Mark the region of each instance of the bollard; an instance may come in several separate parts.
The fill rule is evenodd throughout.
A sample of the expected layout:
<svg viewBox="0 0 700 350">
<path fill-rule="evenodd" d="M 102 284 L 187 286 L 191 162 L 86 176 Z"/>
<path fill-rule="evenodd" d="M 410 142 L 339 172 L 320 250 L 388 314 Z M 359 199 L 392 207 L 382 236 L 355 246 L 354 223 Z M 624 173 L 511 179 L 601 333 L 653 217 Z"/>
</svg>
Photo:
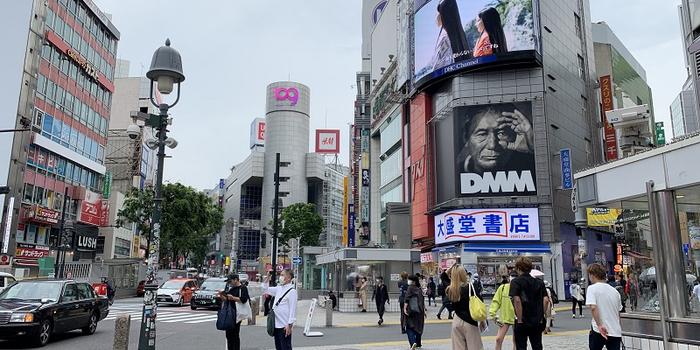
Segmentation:
<svg viewBox="0 0 700 350">
<path fill-rule="evenodd" d="M 250 299 L 251 313 L 251 318 L 248 319 L 248 325 L 255 325 L 256 323 L 256 316 L 258 315 L 259 311 L 259 299 L 257 298 L 252 298 Z"/>
<path fill-rule="evenodd" d="M 332 327 L 333 309 L 332 300 L 328 299 L 325 301 L 326 317 L 326 327 Z"/>
<path fill-rule="evenodd" d="M 129 344 L 130 321 L 131 315 L 121 315 L 116 318 L 115 323 L 115 332 L 113 346 L 113 350 L 128 350 Z"/>
</svg>

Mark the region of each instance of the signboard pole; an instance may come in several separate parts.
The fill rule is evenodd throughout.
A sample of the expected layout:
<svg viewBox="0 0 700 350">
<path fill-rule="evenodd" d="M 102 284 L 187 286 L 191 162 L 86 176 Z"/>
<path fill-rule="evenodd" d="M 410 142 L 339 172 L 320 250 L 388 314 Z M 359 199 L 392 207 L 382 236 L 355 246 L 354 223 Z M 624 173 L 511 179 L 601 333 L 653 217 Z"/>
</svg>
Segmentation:
<svg viewBox="0 0 700 350">
<path fill-rule="evenodd" d="M 61 218 L 60 225 L 59 224 L 58 244 L 57 259 L 59 263 L 54 266 L 54 275 L 58 278 L 62 278 L 63 268 L 65 265 L 65 251 L 63 248 L 63 238 L 65 226 L 65 217 L 67 209 L 68 189 L 67 185 L 64 190 Z M 64 259 L 62 263 L 60 263 L 60 258 Z M 58 270 L 60 264 L 62 270 Z"/>
</svg>

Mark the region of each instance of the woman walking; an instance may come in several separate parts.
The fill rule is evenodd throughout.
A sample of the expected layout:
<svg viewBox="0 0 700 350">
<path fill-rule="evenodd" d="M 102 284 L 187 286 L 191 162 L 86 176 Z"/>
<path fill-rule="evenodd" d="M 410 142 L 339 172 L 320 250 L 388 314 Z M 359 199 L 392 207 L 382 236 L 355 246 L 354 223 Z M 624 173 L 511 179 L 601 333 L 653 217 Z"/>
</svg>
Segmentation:
<svg viewBox="0 0 700 350">
<path fill-rule="evenodd" d="M 551 333 L 551 327 L 553 327 L 553 322 L 555 314 L 553 299 L 554 300 L 556 299 L 552 298 L 556 295 L 549 281 L 544 281 L 545 287 L 546 292 L 548 297 L 551 302 L 548 305 L 545 310 L 545 327 L 544 334 Z"/>
<path fill-rule="evenodd" d="M 399 300 L 400 310 L 404 311 L 404 307 L 406 298 L 406 293 L 408 289 L 408 273 L 404 271 L 400 274 L 401 279 L 398 283 L 398 287 L 400 292 L 399 296 Z M 406 333 L 406 318 L 404 313 L 400 311 L 400 315 L 401 330 L 402 334 Z"/>
<path fill-rule="evenodd" d="M 453 319 L 451 308 L 452 308 L 451 303 L 447 297 L 446 290 L 450 283 L 450 279 L 446 271 L 443 271 L 440 276 L 440 284 L 437 289 L 438 296 L 442 297 L 441 298 L 442 304 L 437 314 L 437 318 L 441 320 L 441 315 L 443 310 L 448 309 L 448 319 Z"/>
<path fill-rule="evenodd" d="M 408 288 L 406 294 L 403 312 L 406 317 L 406 331 L 411 349 L 422 348 L 421 337 L 423 332 L 426 315 L 425 309 L 424 296 L 419 280 L 418 276 L 414 275 L 408 276 Z"/>
<path fill-rule="evenodd" d="M 451 337 L 453 350 L 483 350 L 483 345 L 480 333 L 481 332 L 479 323 L 472 319 L 469 308 L 470 289 L 470 285 L 467 281 L 467 274 L 463 267 L 456 265 L 450 269 L 451 283 L 447 290 L 447 294 L 454 307 L 454 311 L 457 317 L 453 318 Z M 481 298 L 479 294 L 476 295 Z"/>
<path fill-rule="evenodd" d="M 579 317 L 583 319 L 583 302 L 584 304 L 583 290 L 580 284 L 579 284 L 574 280 L 570 286 L 569 289 L 572 301 L 572 318 L 576 318 L 576 307 L 578 304 L 579 312 Z"/>
<path fill-rule="evenodd" d="M 489 317 L 495 320 L 495 322 L 499 327 L 496 337 L 496 350 L 502 350 L 502 346 L 506 335 L 510 327 L 514 325 L 515 321 L 515 313 L 513 304 L 509 296 L 510 288 L 510 280 L 507 276 L 503 276 L 502 281 L 495 294 L 489 309 Z M 513 349 L 515 349 L 515 345 L 513 342 Z M 515 277 L 511 275 L 511 279 Z"/>
<path fill-rule="evenodd" d="M 361 312 L 368 312 L 366 311 L 367 305 L 367 291 L 368 285 L 367 278 L 363 276 L 360 281 L 359 290 L 359 295 Z"/>
</svg>

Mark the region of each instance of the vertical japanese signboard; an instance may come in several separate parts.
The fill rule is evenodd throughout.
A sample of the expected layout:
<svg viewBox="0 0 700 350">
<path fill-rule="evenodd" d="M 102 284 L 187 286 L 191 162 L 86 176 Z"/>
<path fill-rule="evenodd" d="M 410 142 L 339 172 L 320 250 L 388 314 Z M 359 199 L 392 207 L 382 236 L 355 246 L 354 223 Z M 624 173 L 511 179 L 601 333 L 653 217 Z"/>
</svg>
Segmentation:
<svg viewBox="0 0 700 350">
<path fill-rule="evenodd" d="M 600 77 L 600 83 L 602 107 L 602 120 L 604 127 L 604 137 L 606 161 L 614 160 L 618 158 L 617 143 L 617 137 L 616 132 L 613 126 L 607 122 L 607 118 L 605 116 L 605 112 L 610 111 L 614 109 L 613 101 L 612 80 L 610 75 Z"/>
<path fill-rule="evenodd" d="M 662 122 L 656 122 L 655 125 L 655 135 L 656 145 L 660 146 L 666 144 L 665 136 L 664 123 Z"/>
<path fill-rule="evenodd" d="M 343 180 L 343 219 L 342 217 L 343 223 L 343 231 L 342 242 L 343 246 L 348 246 L 348 185 L 349 179 L 346 175 Z"/>
<path fill-rule="evenodd" d="M 571 154 L 571 150 L 567 148 L 568 149 L 561 149 L 560 152 L 561 169 L 562 183 L 562 189 L 568 190 L 573 188 L 574 185 L 573 180 L 572 169 Z"/>
</svg>

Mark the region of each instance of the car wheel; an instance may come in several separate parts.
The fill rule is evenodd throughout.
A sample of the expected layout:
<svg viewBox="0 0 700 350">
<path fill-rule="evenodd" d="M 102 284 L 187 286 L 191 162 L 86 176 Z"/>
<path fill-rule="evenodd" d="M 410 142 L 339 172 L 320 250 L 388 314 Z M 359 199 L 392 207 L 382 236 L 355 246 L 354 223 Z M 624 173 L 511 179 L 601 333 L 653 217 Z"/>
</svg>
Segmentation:
<svg viewBox="0 0 700 350">
<path fill-rule="evenodd" d="M 52 324 L 50 320 L 43 320 L 40 325 L 39 330 L 37 336 L 34 340 L 37 346 L 42 347 L 48 344 L 52 334 Z"/>
<path fill-rule="evenodd" d="M 96 313 L 92 313 L 90 317 L 88 325 L 86 327 L 82 328 L 82 333 L 85 335 L 91 335 L 95 333 L 97 327 L 98 317 Z"/>
<path fill-rule="evenodd" d="M 197 307 L 191 300 L 190 305 L 191 310 L 196 310 L 197 308 Z"/>
</svg>

